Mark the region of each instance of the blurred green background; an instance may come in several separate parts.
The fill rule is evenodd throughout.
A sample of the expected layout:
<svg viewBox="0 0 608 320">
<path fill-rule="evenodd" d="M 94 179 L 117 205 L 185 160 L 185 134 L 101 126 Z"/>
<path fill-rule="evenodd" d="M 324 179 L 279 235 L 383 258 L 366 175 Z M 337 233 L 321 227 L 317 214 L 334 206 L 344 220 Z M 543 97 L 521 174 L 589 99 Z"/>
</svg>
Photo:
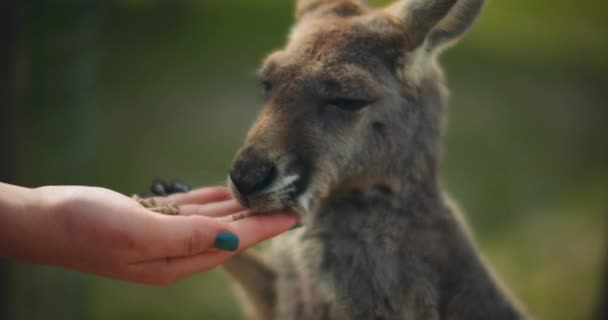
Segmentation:
<svg viewBox="0 0 608 320">
<path fill-rule="evenodd" d="M 154 177 L 178 178 L 195 185 L 222 184 L 234 153 L 259 107 L 255 70 L 263 55 L 283 45 L 292 21 L 293 2 L 284 0 L 74 1 L 27 0 L 23 3 L 23 21 L 17 46 L 21 104 L 14 115 L 17 133 L 13 155 L 16 166 L 11 173 L 15 182 L 31 187 L 49 184 L 84 184 L 108 187 L 127 194 L 144 191 Z M 606 245 L 608 202 L 608 110 L 607 106 L 608 40 L 605 2 L 490 0 L 470 36 L 442 57 L 451 92 L 444 175 L 448 189 L 464 210 L 490 264 L 536 319 L 591 319 L 599 306 L 608 302 L 599 298 Z M 6 319 L 241 319 L 241 313 L 231 294 L 231 285 L 219 270 L 198 275 L 165 289 L 131 284 L 45 267 L 13 265 L 3 274 L 8 280 L 4 311 Z"/>
</svg>

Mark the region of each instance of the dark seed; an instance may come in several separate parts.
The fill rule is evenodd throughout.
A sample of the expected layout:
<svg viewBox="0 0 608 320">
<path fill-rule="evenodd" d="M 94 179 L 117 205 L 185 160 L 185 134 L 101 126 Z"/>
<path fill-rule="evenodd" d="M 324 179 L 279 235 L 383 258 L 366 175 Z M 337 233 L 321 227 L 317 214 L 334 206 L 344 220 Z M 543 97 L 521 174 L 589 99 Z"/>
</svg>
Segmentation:
<svg viewBox="0 0 608 320">
<path fill-rule="evenodd" d="M 165 181 L 161 180 L 154 180 L 151 185 L 150 187 L 150 191 L 153 195 L 160 196 L 167 196 L 169 193 L 167 189 L 167 185 Z"/>
<path fill-rule="evenodd" d="M 185 193 L 191 191 L 192 188 L 188 185 L 184 183 L 180 182 L 174 182 L 169 185 L 168 186 L 168 190 L 167 190 L 170 194 L 177 193 Z"/>
</svg>

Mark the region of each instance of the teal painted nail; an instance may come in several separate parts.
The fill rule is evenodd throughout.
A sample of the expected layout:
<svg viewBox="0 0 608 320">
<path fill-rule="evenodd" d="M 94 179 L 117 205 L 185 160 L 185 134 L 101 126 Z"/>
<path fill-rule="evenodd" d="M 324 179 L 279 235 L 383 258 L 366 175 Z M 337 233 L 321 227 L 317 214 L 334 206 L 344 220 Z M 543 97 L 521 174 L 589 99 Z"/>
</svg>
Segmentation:
<svg viewBox="0 0 608 320">
<path fill-rule="evenodd" d="M 238 248 L 239 244 L 239 240 L 238 236 L 230 232 L 219 232 L 215 239 L 214 246 L 215 248 L 227 251 L 236 251 Z"/>
</svg>

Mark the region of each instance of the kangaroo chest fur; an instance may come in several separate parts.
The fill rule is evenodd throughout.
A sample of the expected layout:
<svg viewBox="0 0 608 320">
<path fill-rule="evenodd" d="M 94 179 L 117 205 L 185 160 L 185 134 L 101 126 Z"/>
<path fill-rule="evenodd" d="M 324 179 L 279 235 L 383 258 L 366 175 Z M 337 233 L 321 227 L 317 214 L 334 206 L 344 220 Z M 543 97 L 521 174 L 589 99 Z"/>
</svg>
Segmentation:
<svg viewBox="0 0 608 320">
<path fill-rule="evenodd" d="M 450 208 L 439 199 L 436 203 L 428 203 L 428 199 L 396 199 L 397 195 L 387 194 L 384 188 L 373 188 L 364 192 L 354 191 L 352 196 L 329 202 L 321 207 L 307 226 L 293 231 L 276 239 L 271 249 L 272 265 L 277 270 L 275 319 L 287 320 L 310 319 L 328 320 L 371 319 L 487 319 L 517 319 L 522 317 L 501 292 L 484 266 L 477 258 L 470 241 Z"/>
</svg>

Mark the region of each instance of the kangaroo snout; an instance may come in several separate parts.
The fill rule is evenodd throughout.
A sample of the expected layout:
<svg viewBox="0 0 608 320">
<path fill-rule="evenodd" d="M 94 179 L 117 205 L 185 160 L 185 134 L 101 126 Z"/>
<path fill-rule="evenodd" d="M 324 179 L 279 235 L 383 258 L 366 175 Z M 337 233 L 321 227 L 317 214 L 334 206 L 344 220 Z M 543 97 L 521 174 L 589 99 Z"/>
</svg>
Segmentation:
<svg viewBox="0 0 608 320">
<path fill-rule="evenodd" d="M 241 196 L 246 197 L 259 191 L 261 191 L 271 185 L 277 177 L 277 169 L 274 163 L 272 162 L 259 152 L 251 148 L 247 148 L 238 154 L 230 172 L 230 180 L 236 190 Z"/>
<path fill-rule="evenodd" d="M 273 211 L 293 208 L 299 195 L 306 189 L 308 178 L 308 168 L 302 160 L 294 154 L 287 152 L 275 157 L 270 156 L 271 152 L 249 146 L 238 152 L 229 174 L 229 186 L 236 199 L 245 207 L 258 211 Z"/>
</svg>

